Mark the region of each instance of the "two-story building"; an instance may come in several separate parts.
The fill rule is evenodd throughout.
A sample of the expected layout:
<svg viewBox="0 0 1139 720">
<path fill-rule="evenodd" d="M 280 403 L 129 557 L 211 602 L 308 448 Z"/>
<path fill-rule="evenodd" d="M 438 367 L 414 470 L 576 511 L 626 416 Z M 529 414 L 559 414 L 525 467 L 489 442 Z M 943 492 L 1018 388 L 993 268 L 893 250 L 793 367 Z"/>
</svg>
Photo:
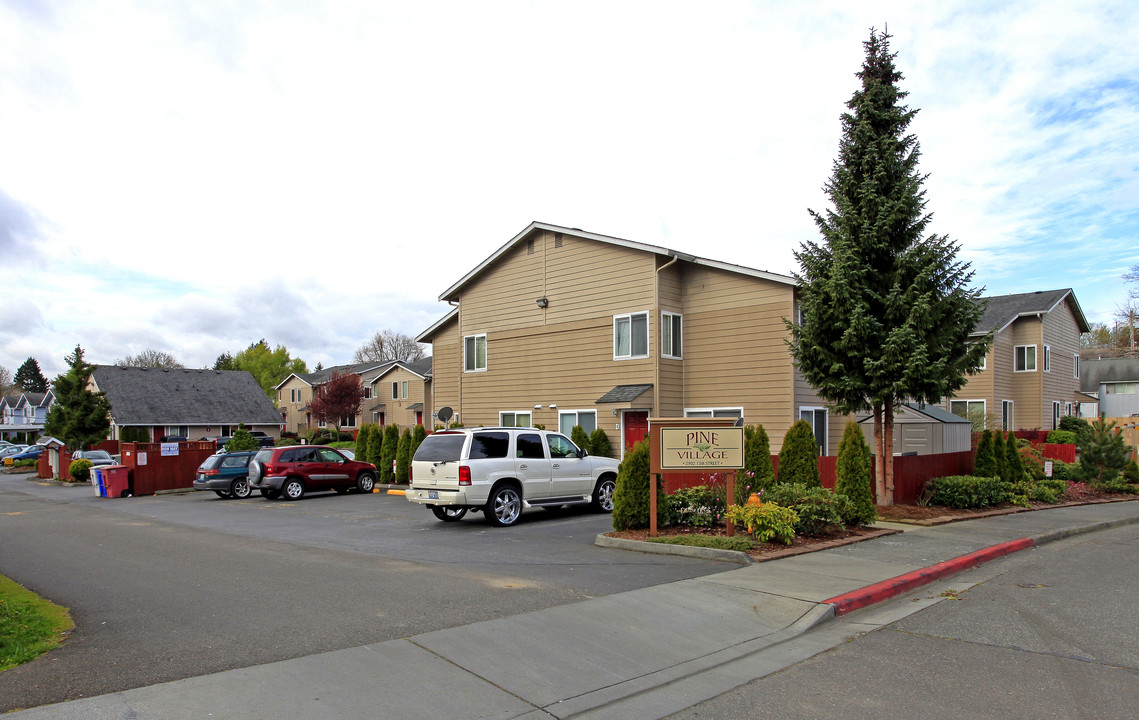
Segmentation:
<svg viewBox="0 0 1139 720">
<path fill-rule="evenodd" d="M 334 366 L 312 373 L 292 373 L 276 386 L 277 406 L 282 415 L 284 425 L 289 432 L 300 432 L 310 428 L 330 426 L 331 422 L 322 423 L 312 417 L 309 407 L 315 388 L 327 381 L 335 374 L 353 374 L 359 376 L 362 390 L 362 400 L 358 414 L 340 418 L 340 429 L 345 432 L 354 432 L 365 423 L 371 422 L 383 425 L 393 422 L 403 427 L 424 423 L 422 418 L 431 416 L 429 389 L 431 377 L 431 357 L 414 361 L 395 360 Z"/>
<path fill-rule="evenodd" d="M 10 439 L 18 437 L 33 442 L 42 434 L 48 411 L 54 400 L 54 393 L 50 389 L 45 393 L 26 392 L 16 395 L 0 398 L 0 439 Z"/>
<path fill-rule="evenodd" d="M 434 409 L 449 407 L 463 425 L 542 426 L 567 432 L 575 425 L 604 429 L 617 456 L 646 433 L 648 417 L 734 417 L 765 426 L 776 453 L 789 426 L 801 417 L 812 423 L 822 452 L 835 455 L 845 419 L 830 412 L 796 371 L 786 341 L 789 336 L 784 321 L 795 313 L 796 281 L 788 276 L 694 256 L 670 249 L 534 221 L 438 297 L 456 307 L 415 339 L 432 345 Z"/>
<path fill-rule="evenodd" d="M 960 416 L 973 419 L 976 428 L 983 421 L 986 427 L 1006 430 L 1029 429 L 1057 429 L 1063 415 L 1078 415 L 1080 402 L 1088 399 L 1081 394 L 1080 334 L 1090 329 L 1071 288 L 987 297 L 987 308 L 974 333 L 977 338 L 993 332 L 993 341 L 981 371 L 970 377 L 964 387 L 944 404 L 945 408 Z"/>
</svg>

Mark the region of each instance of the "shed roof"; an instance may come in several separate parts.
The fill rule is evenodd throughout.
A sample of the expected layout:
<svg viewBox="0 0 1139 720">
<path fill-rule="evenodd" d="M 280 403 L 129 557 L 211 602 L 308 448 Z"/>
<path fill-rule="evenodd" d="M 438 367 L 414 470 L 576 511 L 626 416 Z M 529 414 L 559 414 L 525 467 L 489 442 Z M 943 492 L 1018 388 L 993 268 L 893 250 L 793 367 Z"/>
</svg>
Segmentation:
<svg viewBox="0 0 1139 720">
<path fill-rule="evenodd" d="M 1081 364 L 1081 377 L 1080 381 L 1081 391 L 1088 393 L 1098 392 L 1101 384 L 1107 383 L 1130 382 L 1139 382 L 1139 359 L 1129 358 L 1109 358 L 1094 360 L 1084 360 Z"/>
<path fill-rule="evenodd" d="M 112 366 L 97 366 L 92 375 L 98 389 L 106 393 L 114 422 L 119 425 L 235 425 L 239 423 L 264 425 L 281 423 L 281 415 L 252 375 L 245 371 L 139 368 Z"/>
</svg>

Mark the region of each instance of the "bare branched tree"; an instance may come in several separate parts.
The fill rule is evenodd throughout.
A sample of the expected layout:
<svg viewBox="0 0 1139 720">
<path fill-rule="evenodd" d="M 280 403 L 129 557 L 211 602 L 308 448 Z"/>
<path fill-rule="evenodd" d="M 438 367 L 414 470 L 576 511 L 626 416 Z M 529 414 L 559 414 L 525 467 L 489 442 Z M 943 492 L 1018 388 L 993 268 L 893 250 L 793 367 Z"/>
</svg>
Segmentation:
<svg viewBox="0 0 1139 720">
<path fill-rule="evenodd" d="M 137 355 L 117 359 L 114 364 L 121 367 L 134 367 L 180 369 L 185 367 L 172 354 L 148 348 Z"/>
<path fill-rule="evenodd" d="M 0 366 L 0 397 L 6 397 L 17 394 L 19 391 L 14 382 L 12 372 L 4 366 Z"/>
<path fill-rule="evenodd" d="M 412 361 L 422 359 L 425 355 L 424 347 L 407 335 L 389 329 L 378 332 L 367 342 L 355 352 L 355 362 L 359 363 L 368 362 L 382 362 L 394 360 Z"/>
</svg>

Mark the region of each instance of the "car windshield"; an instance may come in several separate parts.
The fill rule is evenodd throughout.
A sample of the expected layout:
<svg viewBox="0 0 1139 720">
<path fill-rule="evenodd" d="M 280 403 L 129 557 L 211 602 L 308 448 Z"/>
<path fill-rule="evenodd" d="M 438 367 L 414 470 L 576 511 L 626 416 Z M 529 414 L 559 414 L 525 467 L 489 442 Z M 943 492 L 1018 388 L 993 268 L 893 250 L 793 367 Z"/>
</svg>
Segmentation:
<svg viewBox="0 0 1139 720">
<path fill-rule="evenodd" d="M 425 438 L 418 448 L 414 456 L 413 461 L 440 462 L 459 461 L 466 435 L 462 433 L 435 433 Z"/>
<path fill-rule="evenodd" d="M 89 459 L 111 459 L 110 454 L 104 450 L 85 451 L 82 458 Z"/>
</svg>

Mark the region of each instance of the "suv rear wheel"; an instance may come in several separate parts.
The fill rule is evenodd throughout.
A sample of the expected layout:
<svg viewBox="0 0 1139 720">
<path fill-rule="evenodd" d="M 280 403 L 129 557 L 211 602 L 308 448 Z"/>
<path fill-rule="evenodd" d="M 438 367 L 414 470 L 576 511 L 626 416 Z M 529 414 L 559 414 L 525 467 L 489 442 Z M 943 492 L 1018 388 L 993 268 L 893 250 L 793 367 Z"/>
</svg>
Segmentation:
<svg viewBox="0 0 1139 720">
<path fill-rule="evenodd" d="M 491 525 L 501 527 L 510 526 L 516 523 L 521 514 L 522 504 L 521 497 L 516 487 L 509 485 L 504 485 L 495 489 L 489 498 L 485 507 L 485 513 L 488 521 Z"/>
<path fill-rule="evenodd" d="M 287 478 L 282 488 L 282 496 L 289 501 L 301 499 L 305 493 L 305 487 L 303 481 L 298 478 Z"/>
<path fill-rule="evenodd" d="M 454 522 L 460 520 L 467 512 L 467 507 L 441 506 L 434 506 L 431 508 L 435 517 L 440 520 L 446 522 Z"/>
</svg>

